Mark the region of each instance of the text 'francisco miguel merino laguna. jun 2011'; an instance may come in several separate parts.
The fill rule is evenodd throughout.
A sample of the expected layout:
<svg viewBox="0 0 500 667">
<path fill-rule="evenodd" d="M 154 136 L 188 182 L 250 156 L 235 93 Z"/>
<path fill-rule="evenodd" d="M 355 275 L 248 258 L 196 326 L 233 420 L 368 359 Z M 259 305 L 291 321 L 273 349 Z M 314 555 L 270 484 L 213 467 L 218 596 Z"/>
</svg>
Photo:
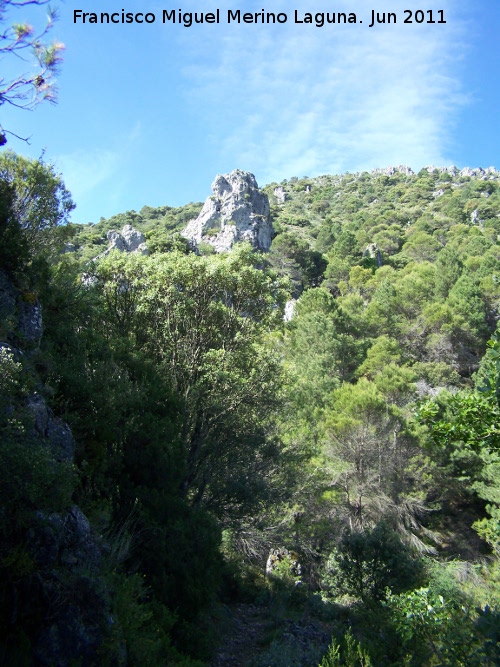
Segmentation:
<svg viewBox="0 0 500 667">
<path fill-rule="evenodd" d="M 338 12 L 330 11 L 313 13 L 296 10 L 289 12 L 274 12 L 263 9 L 259 12 L 245 12 L 240 9 L 216 9 L 210 12 L 183 11 L 182 9 L 165 9 L 160 12 L 130 12 L 124 9 L 113 12 L 93 12 L 75 8 L 72 21 L 76 24 L 152 24 L 157 23 L 178 25 L 187 28 L 201 24 L 213 25 L 221 23 L 251 25 L 265 25 L 293 23 L 320 28 L 327 25 L 364 24 L 371 28 L 381 24 L 446 24 L 445 13 L 443 9 L 409 9 L 398 12 L 379 12 L 372 9 L 367 15 L 362 17 L 354 12 Z"/>
</svg>

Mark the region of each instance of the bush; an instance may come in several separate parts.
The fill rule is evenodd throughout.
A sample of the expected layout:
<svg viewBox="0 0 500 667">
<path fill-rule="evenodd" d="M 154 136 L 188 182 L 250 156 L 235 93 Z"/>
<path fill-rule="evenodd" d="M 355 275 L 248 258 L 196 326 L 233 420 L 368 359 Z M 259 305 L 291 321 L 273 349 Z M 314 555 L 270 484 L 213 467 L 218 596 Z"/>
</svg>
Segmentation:
<svg viewBox="0 0 500 667">
<path fill-rule="evenodd" d="M 413 558 L 409 549 L 389 526 L 382 522 L 372 529 L 361 532 L 346 532 L 342 538 L 338 547 L 330 556 L 327 563 L 324 583 L 333 593 L 348 594 L 366 601 L 379 601 L 386 597 L 388 588 L 396 593 L 411 588 L 420 577 L 422 570 L 420 562 Z"/>
<path fill-rule="evenodd" d="M 340 645 L 334 639 L 327 652 L 323 657 L 318 667 L 371 667 L 372 663 L 369 655 L 353 637 L 350 630 L 349 630 L 344 637 Z"/>
</svg>

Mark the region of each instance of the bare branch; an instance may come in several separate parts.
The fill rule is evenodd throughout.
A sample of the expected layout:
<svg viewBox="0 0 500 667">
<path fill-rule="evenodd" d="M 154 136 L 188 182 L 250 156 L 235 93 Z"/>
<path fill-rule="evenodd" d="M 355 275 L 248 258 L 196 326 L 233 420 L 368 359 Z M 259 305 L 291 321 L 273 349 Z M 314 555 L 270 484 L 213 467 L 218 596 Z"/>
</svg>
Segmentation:
<svg viewBox="0 0 500 667">
<path fill-rule="evenodd" d="M 27 23 L 18 23 L 14 21 L 9 25 L 5 26 L 0 34 L 0 57 L 4 55 L 14 55 L 21 61 L 27 64 L 20 73 L 9 79 L 0 78 L 0 105 L 9 104 L 17 108 L 31 110 L 44 101 L 55 102 L 57 97 L 57 89 L 55 83 L 55 77 L 62 62 L 62 53 L 65 46 L 60 42 L 54 41 L 50 43 L 45 40 L 57 17 L 57 12 L 48 5 L 49 0 L 0 0 L 0 24 L 7 22 L 8 9 L 32 6 L 37 7 L 48 6 L 48 12 L 45 24 L 41 30 L 37 31 Z M 0 127 L 0 146 L 6 142 L 5 133 Z M 31 71 L 24 71 L 27 65 L 31 66 Z M 14 136 L 20 138 L 15 133 L 10 132 Z"/>
</svg>

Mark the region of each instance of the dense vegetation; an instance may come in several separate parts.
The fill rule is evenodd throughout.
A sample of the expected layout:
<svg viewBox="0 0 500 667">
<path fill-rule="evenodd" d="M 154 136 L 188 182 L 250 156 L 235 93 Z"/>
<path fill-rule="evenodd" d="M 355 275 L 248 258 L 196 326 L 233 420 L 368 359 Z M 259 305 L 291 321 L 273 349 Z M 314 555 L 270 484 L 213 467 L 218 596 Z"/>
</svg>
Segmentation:
<svg viewBox="0 0 500 667">
<path fill-rule="evenodd" d="M 196 204 L 128 212 L 92 225 L 66 224 L 72 198 L 50 166 L 7 153 L 0 155 L 0 253 L 4 301 L 10 284 L 26 299 L 41 301 L 45 329 L 39 347 L 31 350 L 2 304 L 0 361 L 1 433 L 0 593 L 2 605 L 2 657 L 13 664 L 29 664 L 30 648 L 44 619 L 28 607 L 38 570 L 28 539 L 33 515 L 79 504 L 109 553 L 100 580 L 116 629 L 108 629 L 98 664 L 108 664 L 118 652 L 124 664 L 204 665 L 215 651 L 221 601 L 248 600 L 268 605 L 278 619 L 306 614 L 327 622 L 333 641 L 326 655 L 292 653 L 277 632 L 254 664 L 272 667 L 355 665 L 391 666 L 498 665 L 500 660 L 498 596 L 500 591 L 500 343 L 496 337 L 500 295 L 500 192 L 498 175 L 466 176 L 443 170 L 326 176 L 283 181 L 286 201 L 277 202 L 274 183 L 268 186 L 276 235 L 265 257 L 243 245 L 221 255 L 192 253 L 179 233 L 201 207 Z M 75 464 L 53 465 L 46 453 L 29 445 L 31 429 L 27 401 L 34 392 L 42 393 L 56 415 L 70 425 L 77 444 Z M 92 262 L 107 247 L 106 232 L 129 224 L 146 233 L 150 256 L 114 252 Z M 269 549 L 282 546 L 299 553 L 301 575 L 285 560 L 270 579 L 263 576 Z M 296 298 L 294 317 L 284 322 L 285 301 Z"/>
</svg>

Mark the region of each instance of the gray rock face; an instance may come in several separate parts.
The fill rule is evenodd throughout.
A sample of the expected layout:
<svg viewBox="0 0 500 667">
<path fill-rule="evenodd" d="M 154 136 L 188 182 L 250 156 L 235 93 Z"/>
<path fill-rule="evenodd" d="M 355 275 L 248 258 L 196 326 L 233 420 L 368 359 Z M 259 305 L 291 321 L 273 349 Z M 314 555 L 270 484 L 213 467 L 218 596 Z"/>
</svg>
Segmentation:
<svg viewBox="0 0 500 667">
<path fill-rule="evenodd" d="M 29 296 L 21 295 L 17 300 L 18 323 L 17 328 L 19 336 L 23 346 L 38 348 L 43 332 L 42 309 L 39 301 L 30 294 Z"/>
<path fill-rule="evenodd" d="M 68 512 L 47 514 L 37 510 L 34 523 L 28 534 L 31 554 L 42 569 L 47 569 L 63 565 L 74 574 L 79 574 L 92 572 L 97 575 L 102 562 L 102 553 L 87 519 L 80 509 L 75 505 Z"/>
<path fill-rule="evenodd" d="M 283 204 L 286 202 L 287 198 L 287 194 L 283 186 L 279 186 L 275 188 L 273 192 L 279 204 Z"/>
<path fill-rule="evenodd" d="M 411 175 L 415 173 L 411 168 L 406 165 L 399 165 L 397 166 L 391 166 L 384 168 L 373 169 L 370 173 L 374 175 L 379 175 L 392 176 L 396 173 L 401 173 L 407 175 Z"/>
<path fill-rule="evenodd" d="M 0 270 L 0 322 L 12 322 L 12 325 L 15 317 L 16 305 L 16 292 L 13 287 L 6 274 Z"/>
<path fill-rule="evenodd" d="M 286 322 L 291 321 L 294 315 L 297 301 L 296 299 L 291 299 L 286 302 L 284 312 L 284 321 Z"/>
<path fill-rule="evenodd" d="M 500 175 L 498 171 L 493 167 L 485 168 L 474 168 L 466 167 L 459 172 L 461 177 L 468 177 L 472 178 L 474 177 L 478 178 L 482 180 L 488 180 L 496 178 Z"/>
<path fill-rule="evenodd" d="M 68 425 L 59 418 L 55 418 L 51 410 L 47 405 L 44 398 L 38 394 L 33 394 L 27 400 L 27 407 L 34 419 L 34 428 L 35 436 L 42 439 L 42 441 L 49 449 L 55 461 L 72 463 L 74 458 L 75 446 L 75 441 L 71 430 Z"/>
<path fill-rule="evenodd" d="M 260 191 L 253 174 L 239 170 L 235 170 L 229 174 L 217 175 L 212 185 L 213 196 L 207 199 L 198 217 L 190 222 L 182 233 L 195 248 L 202 242 L 212 245 L 217 253 L 229 251 L 236 242 L 249 241 L 257 250 L 269 251 L 273 235 L 273 229 L 269 216 L 270 211 L 268 197 Z"/>
<path fill-rule="evenodd" d="M 121 231 L 121 235 L 124 241 L 126 248 L 127 252 L 141 252 L 141 254 L 146 254 L 143 252 L 145 245 L 145 238 L 143 234 L 139 231 L 135 229 L 130 225 L 125 225 Z"/>
<path fill-rule="evenodd" d="M 114 230 L 109 230 L 106 235 L 109 244 L 108 248 L 94 259 L 96 260 L 108 255 L 112 250 L 117 250 L 121 252 L 132 252 L 144 255 L 149 255 L 149 250 L 146 244 L 144 235 L 139 231 L 128 224 L 122 228 L 121 232 Z"/>
<path fill-rule="evenodd" d="M 29 638 L 33 665 L 67 667 L 74 665 L 99 665 L 114 623 L 111 594 L 103 580 L 103 559 L 106 549 L 101 540 L 93 531 L 87 518 L 76 505 L 61 507 L 59 502 L 51 507 L 49 495 L 45 509 L 24 507 L 23 534 L 15 538 L 30 557 L 30 569 L 26 574 L 22 573 L 12 587 L 13 610 L 12 619 L 18 614 L 21 618 L 35 608 L 37 620 L 23 626 Z M 43 390 L 26 395 L 2 394 L 1 416 L 22 420 L 24 430 L 18 432 L 16 445 L 24 449 L 43 450 L 42 460 L 53 470 L 67 475 L 74 460 L 75 441 L 69 426 L 53 414 L 42 394 Z M 42 307 L 33 293 L 20 290 L 13 285 L 7 274 L 0 270 L 0 320 L 5 338 L 0 344 L 3 355 L 14 359 L 28 359 L 34 347 L 38 346 L 43 333 Z M 109 665 L 123 665 L 121 644 L 112 650 Z"/>
<path fill-rule="evenodd" d="M 109 230 L 106 235 L 106 237 L 110 245 L 109 245 L 107 249 L 103 254 L 104 255 L 108 254 L 113 250 L 117 250 L 121 252 L 127 251 L 127 247 L 124 239 L 120 233 L 116 230 Z"/>
<path fill-rule="evenodd" d="M 452 176 L 456 176 L 461 172 L 456 166 L 442 167 L 437 167 L 434 165 L 430 165 L 424 168 L 427 172 L 431 174 L 436 171 L 440 174 L 444 174 L 446 173 Z"/>
</svg>

